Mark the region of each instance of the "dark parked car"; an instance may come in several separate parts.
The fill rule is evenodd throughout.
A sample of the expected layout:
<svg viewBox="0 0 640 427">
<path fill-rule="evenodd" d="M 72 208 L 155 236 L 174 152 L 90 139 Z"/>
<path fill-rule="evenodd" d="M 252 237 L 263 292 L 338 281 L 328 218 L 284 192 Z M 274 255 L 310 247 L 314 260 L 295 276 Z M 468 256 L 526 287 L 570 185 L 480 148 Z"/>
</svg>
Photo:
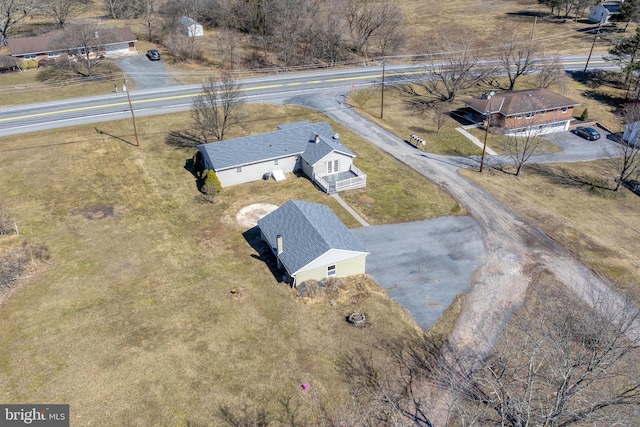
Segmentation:
<svg viewBox="0 0 640 427">
<path fill-rule="evenodd" d="M 160 60 L 161 58 L 159 51 L 155 49 L 152 49 L 147 51 L 146 55 L 148 58 L 148 59 L 153 61 L 156 60 Z"/>
<path fill-rule="evenodd" d="M 598 131 L 597 132 L 594 128 L 588 127 L 577 127 L 575 131 L 575 134 L 581 137 L 592 141 L 600 139 L 600 135 Z"/>
</svg>

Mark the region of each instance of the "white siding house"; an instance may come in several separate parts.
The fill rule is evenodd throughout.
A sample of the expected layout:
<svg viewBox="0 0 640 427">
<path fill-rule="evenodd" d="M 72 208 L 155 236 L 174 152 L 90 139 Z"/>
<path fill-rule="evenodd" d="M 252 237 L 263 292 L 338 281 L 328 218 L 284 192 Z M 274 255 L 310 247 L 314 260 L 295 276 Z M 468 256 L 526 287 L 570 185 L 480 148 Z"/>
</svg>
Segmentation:
<svg viewBox="0 0 640 427">
<path fill-rule="evenodd" d="M 213 143 L 198 145 L 204 169 L 210 169 L 214 171 L 223 187 L 259 180 L 273 176 L 278 170 L 285 174 L 300 170 L 324 191 L 330 193 L 348 189 L 366 187 L 366 175 L 353 165 L 354 154 L 340 143 L 337 136 L 326 122 L 312 124 L 306 121 L 277 126 L 278 131 Z"/>
<path fill-rule="evenodd" d="M 590 11 L 589 17 L 589 21 L 593 23 L 600 23 L 604 24 L 608 23 L 612 16 L 620 13 L 621 3 L 619 2 L 604 2 L 599 4 L 592 7 Z"/>
</svg>

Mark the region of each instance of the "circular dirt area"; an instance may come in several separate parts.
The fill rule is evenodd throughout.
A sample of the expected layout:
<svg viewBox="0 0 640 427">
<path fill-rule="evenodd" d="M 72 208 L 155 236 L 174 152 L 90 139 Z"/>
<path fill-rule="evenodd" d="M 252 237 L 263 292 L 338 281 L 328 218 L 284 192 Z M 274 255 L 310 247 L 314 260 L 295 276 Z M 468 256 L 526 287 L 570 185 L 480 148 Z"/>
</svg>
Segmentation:
<svg viewBox="0 0 640 427">
<path fill-rule="evenodd" d="M 244 227 L 251 228 L 257 225 L 257 221 L 261 218 L 278 208 L 276 205 L 263 203 L 249 205 L 243 208 L 236 214 L 236 219 L 239 224 Z"/>
</svg>

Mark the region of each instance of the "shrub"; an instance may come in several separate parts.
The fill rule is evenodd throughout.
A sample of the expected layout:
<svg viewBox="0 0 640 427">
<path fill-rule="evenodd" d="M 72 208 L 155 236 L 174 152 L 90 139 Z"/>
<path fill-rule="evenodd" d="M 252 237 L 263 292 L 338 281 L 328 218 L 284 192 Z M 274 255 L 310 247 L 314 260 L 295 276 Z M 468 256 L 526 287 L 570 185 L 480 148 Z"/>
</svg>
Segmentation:
<svg viewBox="0 0 640 427">
<path fill-rule="evenodd" d="M 36 68 L 38 67 L 38 63 L 37 61 L 33 59 L 28 59 L 30 60 L 25 60 L 21 62 L 20 67 L 22 70 Z"/>
<path fill-rule="evenodd" d="M 586 121 L 588 118 L 588 110 L 589 109 L 585 108 L 580 116 L 580 120 L 582 121 Z"/>
<path fill-rule="evenodd" d="M 217 176 L 214 171 L 209 169 L 205 169 L 202 174 L 202 186 L 201 188 L 204 193 L 210 195 L 216 195 L 220 191 L 222 187 L 220 182 Z"/>
</svg>

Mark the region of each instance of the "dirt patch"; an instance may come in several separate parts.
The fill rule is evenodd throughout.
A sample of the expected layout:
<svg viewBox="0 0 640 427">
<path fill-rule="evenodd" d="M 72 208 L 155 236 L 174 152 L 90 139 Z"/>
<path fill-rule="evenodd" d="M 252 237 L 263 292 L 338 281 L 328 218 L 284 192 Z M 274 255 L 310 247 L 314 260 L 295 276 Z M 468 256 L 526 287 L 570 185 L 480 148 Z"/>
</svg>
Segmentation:
<svg viewBox="0 0 640 427">
<path fill-rule="evenodd" d="M 374 199 L 368 196 L 363 196 L 358 199 L 360 203 L 365 204 L 370 204 L 374 202 Z"/>
<path fill-rule="evenodd" d="M 237 213 L 236 217 L 236 221 L 242 226 L 247 228 L 251 228 L 256 226 L 258 220 L 278 208 L 278 206 L 272 204 L 262 203 L 258 203 L 247 206 L 243 208 Z"/>
<path fill-rule="evenodd" d="M 74 214 L 83 216 L 86 220 L 99 220 L 115 216 L 115 209 L 113 205 L 104 205 L 98 206 L 86 207 L 81 209 L 77 209 L 71 212 Z"/>
</svg>

